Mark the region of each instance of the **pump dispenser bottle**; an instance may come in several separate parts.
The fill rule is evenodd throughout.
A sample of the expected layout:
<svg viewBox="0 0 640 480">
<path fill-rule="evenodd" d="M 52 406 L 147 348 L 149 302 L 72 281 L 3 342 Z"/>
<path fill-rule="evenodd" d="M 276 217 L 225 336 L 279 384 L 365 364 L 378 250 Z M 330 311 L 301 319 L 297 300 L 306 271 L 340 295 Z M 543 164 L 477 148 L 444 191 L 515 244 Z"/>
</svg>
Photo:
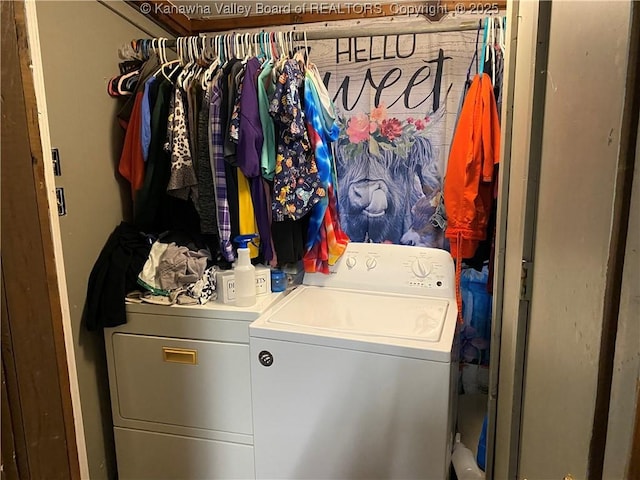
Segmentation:
<svg viewBox="0 0 640 480">
<path fill-rule="evenodd" d="M 238 246 L 237 252 L 238 256 L 234 269 L 235 301 L 235 305 L 239 307 L 253 306 L 256 302 L 256 290 L 255 267 L 251 264 L 250 257 L 250 252 L 248 244 L 252 239 L 258 237 L 254 233 L 247 235 L 239 235 L 234 239 Z"/>
</svg>

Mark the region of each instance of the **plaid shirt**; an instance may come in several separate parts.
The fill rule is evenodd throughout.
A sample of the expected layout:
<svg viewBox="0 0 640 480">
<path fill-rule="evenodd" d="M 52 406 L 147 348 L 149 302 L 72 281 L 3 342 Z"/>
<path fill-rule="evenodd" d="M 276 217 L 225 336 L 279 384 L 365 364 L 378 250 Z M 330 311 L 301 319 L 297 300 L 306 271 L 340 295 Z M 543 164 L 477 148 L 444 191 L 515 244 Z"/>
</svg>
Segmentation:
<svg viewBox="0 0 640 480">
<path fill-rule="evenodd" d="M 231 223 L 227 191 L 224 160 L 224 140 L 221 119 L 221 89 L 219 83 L 222 74 L 218 73 L 210 83 L 211 92 L 210 97 L 209 127 L 210 133 L 210 158 L 212 170 L 214 174 L 214 184 L 218 216 L 218 227 L 221 251 L 225 259 L 232 263 L 235 259 L 233 248 L 231 241 Z"/>
</svg>

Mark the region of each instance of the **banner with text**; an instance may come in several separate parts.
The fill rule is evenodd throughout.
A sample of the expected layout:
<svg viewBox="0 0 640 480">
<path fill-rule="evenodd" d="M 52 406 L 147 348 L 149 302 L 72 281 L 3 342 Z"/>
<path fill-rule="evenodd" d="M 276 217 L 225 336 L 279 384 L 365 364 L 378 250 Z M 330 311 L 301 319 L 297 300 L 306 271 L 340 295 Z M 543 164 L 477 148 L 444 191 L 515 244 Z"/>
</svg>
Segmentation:
<svg viewBox="0 0 640 480">
<path fill-rule="evenodd" d="M 353 241 L 365 241 L 427 246 L 442 248 L 444 237 L 441 212 L 442 181 L 463 90 L 469 68 L 473 79 L 476 69 L 473 59 L 476 43 L 476 31 L 413 34 L 315 41 L 310 43 L 311 60 L 316 64 L 324 79 L 337 110 L 341 129 L 339 140 L 335 144 L 335 157 L 338 176 L 338 192 L 342 226 Z"/>
</svg>

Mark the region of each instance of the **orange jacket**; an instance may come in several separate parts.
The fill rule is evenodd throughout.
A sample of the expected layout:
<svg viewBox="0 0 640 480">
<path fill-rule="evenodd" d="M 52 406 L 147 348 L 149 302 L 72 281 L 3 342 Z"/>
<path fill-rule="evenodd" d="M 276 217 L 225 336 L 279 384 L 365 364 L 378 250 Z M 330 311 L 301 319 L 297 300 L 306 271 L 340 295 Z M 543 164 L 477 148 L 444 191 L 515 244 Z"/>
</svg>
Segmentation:
<svg viewBox="0 0 640 480">
<path fill-rule="evenodd" d="M 444 185 L 444 199 L 447 218 L 446 238 L 450 239 L 451 255 L 455 258 L 468 258 L 473 257 L 479 242 L 486 238 L 486 231 L 493 200 L 493 184 L 494 164 L 499 163 L 500 149 L 500 129 L 495 99 L 490 78 L 486 73 L 475 77 L 465 98 L 450 150 Z"/>
</svg>

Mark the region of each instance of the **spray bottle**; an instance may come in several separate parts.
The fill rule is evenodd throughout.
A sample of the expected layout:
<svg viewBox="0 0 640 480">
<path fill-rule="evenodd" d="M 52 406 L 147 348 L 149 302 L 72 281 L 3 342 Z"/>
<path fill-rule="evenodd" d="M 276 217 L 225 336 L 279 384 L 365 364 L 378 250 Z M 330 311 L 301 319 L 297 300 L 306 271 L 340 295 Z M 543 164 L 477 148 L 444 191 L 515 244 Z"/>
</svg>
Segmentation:
<svg viewBox="0 0 640 480">
<path fill-rule="evenodd" d="M 238 245 L 238 257 L 234 268 L 235 300 L 236 306 L 240 307 L 253 306 L 256 302 L 256 290 L 255 267 L 251 264 L 250 257 L 250 251 L 248 245 L 250 241 L 258 236 L 256 234 L 238 235 L 234 240 Z"/>
</svg>

